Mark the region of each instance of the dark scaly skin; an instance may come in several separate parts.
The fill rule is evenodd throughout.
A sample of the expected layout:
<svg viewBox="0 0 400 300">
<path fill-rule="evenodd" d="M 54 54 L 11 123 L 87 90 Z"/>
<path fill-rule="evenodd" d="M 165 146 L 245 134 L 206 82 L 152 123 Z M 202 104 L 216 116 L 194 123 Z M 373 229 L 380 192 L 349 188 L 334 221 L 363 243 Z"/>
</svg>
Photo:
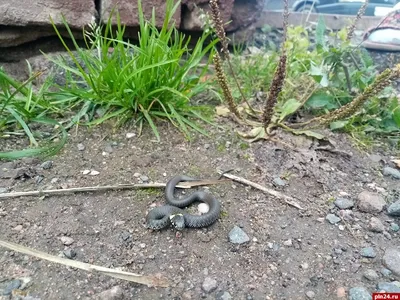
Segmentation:
<svg viewBox="0 0 400 300">
<path fill-rule="evenodd" d="M 165 190 L 166 199 L 169 205 L 158 207 L 155 208 L 148 213 L 146 220 L 147 227 L 151 229 L 158 230 L 167 227 L 171 223 L 178 229 L 183 229 L 184 227 L 199 228 L 206 227 L 214 223 L 220 217 L 221 206 L 219 201 L 210 194 L 203 191 L 197 191 L 190 195 L 179 199 L 174 199 L 174 191 L 177 184 L 183 181 L 195 181 L 197 180 L 184 175 L 178 175 L 171 179 L 167 184 Z M 191 215 L 181 208 L 188 206 L 196 201 L 207 203 L 209 207 L 208 213 L 201 215 Z"/>
</svg>

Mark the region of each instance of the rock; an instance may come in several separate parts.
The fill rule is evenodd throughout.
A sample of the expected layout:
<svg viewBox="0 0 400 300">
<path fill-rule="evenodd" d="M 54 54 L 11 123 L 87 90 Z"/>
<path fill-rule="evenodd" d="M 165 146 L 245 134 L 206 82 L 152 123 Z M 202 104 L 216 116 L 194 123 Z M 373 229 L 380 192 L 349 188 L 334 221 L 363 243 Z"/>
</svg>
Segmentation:
<svg viewBox="0 0 400 300">
<path fill-rule="evenodd" d="M 381 156 L 376 154 L 373 154 L 369 156 L 370 160 L 377 163 L 378 162 L 382 161 L 382 157 Z"/>
<path fill-rule="evenodd" d="M 368 213 L 378 213 L 382 211 L 386 204 L 385 200 L 379 194 L 366 191 L 362 191 L 358 196 L 358 207 L 360 211 Z"/>
<path fill-rule="evenodd" d="M 210 293 L 217 289 L 217 281 L 214 279 L 210 277 L 206 277 L 202 284 L 202 290 L 207 293 Z"/>
<path fill-rule="evenodd" d="M 217 300 L 231 300 L 233 299 L 230 293 L 226 291 L 222 291 L 218 293 L 216 297 Z"/>
<path fill-rule="evenodd" d="M 204 214 L 208 212 L 209 211 L 209 207 L 208 204 L 204 203 L 200 203 L 198 206 L 198 211 L 200 214 Z"/>
<path fill-rule="evenodd" d="M 333 214 L 329 214 L 326 216 L 326 220 L 328 220 L 331 224 L 335 224 L 341 221 L 341 218 L 340 218 Z"/>
<path fill-rule="evenodd" d="M 129 139 L 130 139 L 136 136 L 136 133 L 126 133 L 126 138 Z"/>
<path fill-rule="evenodd" d="M 286 182 L 279 177 L 275 177 L 273 180 L 273 184 L 276 186 L 282 186 L 282 187 L 286 185 Z"/>
<path fill-rule="evenodd" d="M 64 236 L 63 235 L 60 239 L 63 244 L 67 246 L 68 246 L 74 243 L 74 240 L 70 237 Z"/>
<path fill-rule="evenodd" d="M 4 193 L 8 193 L 8 188 L 4 188 L 0 187 L 0 194 Z"/>
<path fill-rule="evenodd" d="M 400 230 L 400 226 L 399 225 L 395 223 L 391 223 L 390 225 L 390 229 L 394 232 L 398 232 Z"/>
<path fill-rule="evenodd" d="M 383 175 L 387 176 L 391 176 L 391 177 L 396 179 L 400 179 L 400 171 L 396 169 L 389 167 L 384 167 L 383 171 Z"/>
<path fill-rule="evenodd" d="M 367 248 L 362 248 L 360 253 L 361 255 L 362 256 L 368 258 L 375 258 L 376 256 L 376 254 L 373 248 L 371 247 L 365 247 Z"/>
<path fill-rule="evenodd" d="M 140 178 L 141 181 L 144 182 L 148 182 L 149 181 L 149 177 L 144 175 L 141 175 Z"/>
<path fill-rule="evenodd" d="M 232 230 L 230 231 L 228 236 L 231 243 L 238 244 L 242 244 L 247 242 L 251 240 L 250 239 L 248 235 L 240 228 L 238 226 L 234 226 Z"/>
<path fill-rule="evenodd" d="M 363 287 L 354 287 L 349 290 L 349 300 L 372 300 L 372 297 L 370 293 Z"/>
<path fill-rule="evenodd" d="M 15 231 L 21 231 L 23 228 L 24 227 L 20 224 L 16 226 L 12 229 Z"/>
<path fill-rule="evenodd" d="M 60 5 L 59 0 L 45 0 L 41 1 L 21 0 L 17 2 L 13 1 L 6 1 L 0 5 L 0 23 L 6 27 L 14 30 L 1 31 L 0 35 L 1 47 L 6 47 L 15 46 L 26 42 L 31 41 L 43 36 L 49 36 L 50 29 L 46 30 L 46 26 L 51 27 L 49 15 L 53 16 L 53 19 L 56 25 L 61 24 L 61 16 L 64 15 L 71 28 L 79 28 L 81 29 L 92 21 L 96 14 L 94 1 L 81 2 L 80 0 L 73 0 L 64 2 Z M 24 26 L 20 30 L 16 30 L 20 26 Z M 31 25 L 31 30 L 28 29 Z M 37 28 L 41 28 L 39 31 Z"/>
<path fill-rule="evenodd" d="M 400 252 L 399 248 L 387 248 L 383 256 L 382 261 L 385 267 L 395 274 L 396 276 L 400 276 Z"/>
<path fill-rule="evenodd" d="M 22 283 L 19 279 L 15 279 L 13 280 L 12 280 L 5 285 L 5 287 L 2 292 L 2 295 L 7 296 L 7 295 L 11 295 L 13 290 L 19 289 Z"/>
<path fill-rule="evenodd" d="M 76 251 L 72 249 L 67 249 L 63 251 L 64 256 L 70 259 L 73 259 L 76 255 Z"/>
<path fill-rule="evenodd" d="M 387 210 L 388 211 L 388 215 L 393 216 L 400 216 L 400 200 L 397 200 L 397 201 L 391 204 L 390 205 Z"/>
<path fill-rule="evenodd" d="M 368 227 L 370 231 L 380 233 L 384 231 L 385 229 L 384 225 L 379 219 L 375 217 L 371 217 Z"/>
<path fill-rule="evenodd" d="M 105 152 L 109 154 L 113 153 L 114 150 L 111 144 L 110 144 L 106 145 L 106 146 L 104 150 Z"/>
<path fill-rule="evenodd" d="M 289 239 L 285 241 L 284 240 L 283 245 L 284 245 L 289 247 L 293 245 L 292 240 L 293 239 Z"/>
<path fill-rule="evenodd" d="M 400 283 L 398 282 L 381 282 L 377 284 L 377 290 L 378 292 L 383 291 L 391 293 L 396 293 L 400 292 Z"/>
<path fill-rule="evenodd" d="M 346 289 L 343 287 L 339 287 L 336 292 L 337 299 L 338 298 L 344 298 L 346 295 Z"/>
<path fill-rule="evenodd" d="M 46 170 L 50 169 L 53 165 L 53 161 L 47 161 L 43 162 L 40 166 L 41 168 Z"/>
<path fill-rule="evenodd" d="M 381 274 L 385 277 L 389 277 L 392 273 L 389 269 L 385 268 L 382 268 L 380 271 Z"/>
<path fill-rule="evenodd" d="M 29 172 L 28 168 L 23 168 L 25 167 L 19 168 L 12 168 L 14 169 L 3 167 L 3 166 L 7 164 L 2 164 L 4 165 L 0 165 L 0 180 L 1 178 L 6 179 L 16 179 L 22 177 Z"/>
<path fill-rule="evenodd" d="M 354 201 L 349 199 L 339 197 L 335 200 L 334 204 L 339 208 L 345 210 L 343 209 L 348 209 L 354 207 Z"/>
<path fill-rule="evenodd" d="M 375 270 L 369 269 L 367 269 L 363 274 L 363 276 L 367 279 L 371 281 L 375 281 L 375 280 L 379 279 L 379 275 L 378 274 Z"/>
<path fill-rule="evenodd" d="M 89 174 L 91 176 L 96 176 L 100 174 L 100 172 L 95 170 L 91 170 Z"/>
<path fill-rule="evenodd" d="M 85 148 L 84 144 L 80 143 L 78 143 L 77 146 L 78 151 L 84 151 L 85 149 Z"/>
<path fill-rule="evenodd" d="M 94 296 L 94 299 L 97 300 L 116 300 L 125 299 L 124 291 L 122 287 L 120 286 L 114 286 L 112 288 L 102 292 Z"/>
<path fill-rule="evenodd" d="M 308 299 L 314 299 L 315 297 L 315 292 L 311 291 L 307 291 L 305 294 Z"/>
</svg>

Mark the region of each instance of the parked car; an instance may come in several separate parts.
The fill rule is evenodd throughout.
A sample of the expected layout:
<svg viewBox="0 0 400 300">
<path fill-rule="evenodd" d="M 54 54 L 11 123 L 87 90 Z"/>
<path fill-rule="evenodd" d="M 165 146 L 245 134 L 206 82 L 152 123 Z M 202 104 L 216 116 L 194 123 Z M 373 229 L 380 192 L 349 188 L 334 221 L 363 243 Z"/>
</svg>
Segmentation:
<svg viewBox="0 0 400 300">
<path fill-rule="evenodd" d="M 306 11 L 308 12 L 310 11 L 316 13 L 332 14 L 351 15 L 356 15 L 360 8 L 364 2 L 363 0 L 298 0 L 292 5 L 292 10 L 298 12 Z M 400 0 L 370 0 L 365 13 L 366 16 L 383 16 L 387 14 Z"/>
</svg>

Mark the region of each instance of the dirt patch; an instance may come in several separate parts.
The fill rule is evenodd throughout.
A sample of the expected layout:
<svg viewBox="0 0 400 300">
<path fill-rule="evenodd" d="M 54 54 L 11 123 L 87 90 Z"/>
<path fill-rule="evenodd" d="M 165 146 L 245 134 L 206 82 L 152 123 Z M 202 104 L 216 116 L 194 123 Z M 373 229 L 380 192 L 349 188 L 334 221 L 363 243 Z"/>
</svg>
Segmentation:
<svg viewBox="0 0 400 300">
<path fill-rule="evenodd" d="M 382 166 L 389 163 L 389 156 L 382 153 L 375 153 L 372 157 L 355 149 L 345 136 L 333 135 L 330 138 L 342 152 L 336 153 L 315 149 L 315 145 L 306 138 L 278 135 L 297 148 L 297 152 L 277 143 L 262 142 L 248 145 L 239 139 L 229 123 L 225 130 L 210 129 L 211 137 L 195 136 L 192 142 L 187 142 L 175 129 L 163 126 L 161 143 L 154 142 L 150 131 L 140 137 L 126 138 L 129 128 L 115 133 L 104 127 L 89 131 L 80 128 L 77 136 L 72 131 L 67 147 L 53 161 L 50 169 L 40 168 L 41 162 L 30 159 L 20 161 L 15 167 L 30 170 L 29 176 L 13 179 L 0 179 L 0 187 L 15 191 L 90 186 L 145 181 L 164 182 L 179 173 L 206 179 L 218 177 L 217 170 L 235 169 L 235 174 L 294 197 L 306 210 L 302 211 L 286 205 L 280 200 L 238 183 L 226 183 L 208 188 L 222 203 L 223 213 L 215 225 L 201 230 L 189 229 L 179 235 L 172 229 L 152 233 L 144 227 L 145 216 L 153 203 L 160 204 L 165 202 L 162 190 L 117 191 L 44 197 L 34 197 L 0 200 L 0 224 L 2 238 L 55 255 L 66 253 L 77 253 L 72 259 L 143 274 L 161 274 L 170 280 L 170 288 L 150 288 L 99 275 L 64 267 L 0 248 L 0 264 L 2 281 L 8 283 L 14 278 L 28 277 L 31 281 L 24 291 L 41 299 L 89 299 L 118 285 L 128 299 L 245 299 L 337 299 L 337 294 L 356 286 L 364 286 L 371 292 L 375 290 L 377 282 L 389 282 L 397 278 L 393 275 L 382 276 L 382 256 L 387 247 L 400 247 L 399 234 L 392 225 L 400 221 L 383 213 L 375 214 L 384 224 L 384 233 L 374 233 L 367 229 L 372 214 L 360 212 L 356 207 L 345 210 L 350 216 L 333 225 L 324 218 L 330 213 L 342 215 L 333 202 L 338 196 L 356 201 L 360 191 L 378 192 L 389 202 L 396 200 L 396 193 L 400 192 L 398 180 L 381 175 Z M 232 244 L 228 238 L 229 231 L 236 225 L 250 236 L 250 241 L 240 245 Z M 374 259 L 362 256 L 362 248 L 371 246 L 377 255 Z M 370 281 L 362 275 L 369 269 L 375 270 L 379 277 Z M 59 239 L 65 236 L 73 238 L 72 244 L 66 247 Z M 16 140 L 3 141 L 2 149 L 11 148 Z M 83 170 L 97 170 L 97 176 L 83 175 Z"/>
</svg>

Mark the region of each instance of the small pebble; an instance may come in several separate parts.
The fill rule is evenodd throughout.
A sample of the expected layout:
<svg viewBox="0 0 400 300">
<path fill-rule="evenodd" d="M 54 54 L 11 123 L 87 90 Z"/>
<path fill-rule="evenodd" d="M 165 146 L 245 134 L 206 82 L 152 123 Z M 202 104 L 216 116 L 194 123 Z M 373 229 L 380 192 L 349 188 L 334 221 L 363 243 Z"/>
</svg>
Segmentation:
<svg viewBox="0 0 400 300">
<path fill-rule="evenodd" d="M 377 213 L 381 212 L 386 205 L 386 202 L 383 197 L 376 193 L 371 192 L 367 191 L 362 191 L 358 196 L 358 207 L 360 211 L 368 213 Z"/>
<path fill-rule="evenodd" d="M 82 172 L 83 175 L 88 175 L 90 172 L 90 170 L 85 170 L 83 171 Z"/>
<path fill-rule="evenodd" d="M 204 203 L 200 203 L 198 206 L 198 211 L 200 214 L 204 214 L 208 212 L 209 211 L 209 207 L 208 204 Z"/>
<path fill-rule="evenodd" d="M 19 289 L 22 283 L 20 280 L 16 279 L 12 280 L 7 284 L 3 290 L 2 294 L 5 296 L 11 295 L 13 290 Z"/>
<path fill-rule="evenodd" d="M 73 259 L 76 255 L 76 254 L 75 250 L 71 249 L 67 249 L 63 251 L 63 255 L 68 258 L 71 259 Z"/>
<path fill-rule="evenodd" d="M 144 175 L 141 175 L 140 178 L 141 181 L 144 182 L 148 182 L 149 181 L 149 177 Z"/>
<path fill-rule="evenodd" d="M 39 166 L 43 169 L 47 169 L 46 170 L 51 168 L 53 165 L 53 161 L 46 161 L 44 162 Z"/>
<path fill-rule="evenodd" d="M 384 291 L 390 293 L 399 293 L 400 291 L 400 283 L 398 282 L 381 282 L 377 284 L 377 291 Z"/>
<path fill-rule="evenodd" d="M 120 286 L 115 286 L 110 289 L 104 291 L 100 293 L 95 295 L 94 298 L 96 300 L 120 300 L 125 299 L 124 291 L 122 287 Z"/>
<path fill-rule="evenodd" d="M 132 175 L 136 178 L 138 178 L 142 175 L 141 174 L 136 172 Z"/>
<path fill-rule="evenodd" d="M 367 269 L 363 274 L 363 276 L 367 279 L 371 281 L 375 281 L 375 280 L 379 279 L 379 275 L 378 274 L 375 270 L 369 269 Z"/>
<path fill-rule="evenodd" d="M 393 272 L 396 276 L 400 276 L 400 249 L 398 248 L 390 248 L 386 249 L 382 259 L 383 265 L 388 269 Z"/>
<path fill-rule="evenodd" d="M 400 200 L 397 200 L 397 201 L 389 205 L 388 210 L 387 208 L 388 214 L 388 215 L 393 216 L 400 216 Z"/>
<path fill-rule="evenodd" d="M 275 177 L 273 180 L 273 184 L 277 186 L 282 186 L 282 187 L 286 185 L 286 182 L 279 177 Z"/>
<path fill-rule="evenodd" d="M 346 289 L 343 287 L 339 287 L 336 292 L 337 298 L 344 298 L 346 295 Z"/>
<path fill-rule="evenodd" d="M 334 203 L 338 208 L 343 209 L 348 209 L 353 207 L 354 205 L 354 201 L 350 200 L 350 199 L 338 197 L 335 201 Z"/>
<path fill-rule="evenodd" d="M 395 223 L 391 223 L 390 225 L 390 229 L 394 232 L 398 232 L 400 230 L 400 226 L 399 225 Z"/>
<path fill-rule="evenodd" d="M 289 247 L 293 245 L 292 240 L 290 239 L 287 240 L 283 242 L 284 245 Z"/>
<path fill-rule="evenodd" d="M 60 239 L 63 244 L 67 246 L 68 246 L 74 243 L 74 240 L 70 237 L 64 236 L 63 235 Z"/>
<path fill-rule="evenodd" d="M 362 256 L 368 258 L 375 258 L 376 256 L 376 254 L 373 248 L 371 247 L 365 247 L 367 248 L 362 248 L 360 253 L 361 255 Z"/>
<path fill-rule="evenodd" d="M 210 293 L 217 289 L 217 281 L 214 279 L 210 277 L 206 277 L 202 284 L 202 290 L 207 293 Z"/>
<path fill-rule="evenodd" d="M 400 179 L 400 171 L 396 169 L 389 167 L 384 167 L 383 171 L 383 175 L 387 176 L 391 176 L 391 177 L 396 179 Z"/>
<path fill-rule="evenodd" d="M 228 236 L 231 243 L 238 244 L 242 244 L 250 241 L 250 239 L 248 235 L 240 228 L 238 226 L 234 226 L 232 230 L 230 231 Z"/>
<path fill-rule="evenodd" d="M 84 151 L 85 149 L 85 148 L 84 144 L 80 143 L 78 143 L 77 146 L 78 151 Z"/>
<path fill-rule="evenodd" d="M 12 229 L 15 231 L 21 231 L 23 228 L 24 227 L 20 224 L 16 226 Z"/>
<path fill-rule="evenodd" d="M 95 170 L 91 170 L 93 171 L 90 171 L 89 175 L 91 176 L 95 176 L 100 174 L 101 173 Z"/>
<path fill-rule="evenodd" d="M 134 133 L 126 133 L 126 138 L 129 139 L 130 139 L 136 136 L 136 134 Z"/>
<path fill-rule="evenodd" d="M 218 293 L 216 299 L 219 300 L 231 300 L 233 299 L 230 293 L 226 291 L 222 291 Z"/>
<path fill-rule="evenodd" d="M 341 218 L 340 218 L 333 214 L 329 214 L 326 216 L 326 220 L 328 220 L 331 224 L 335 224 L 341 221 Z"/>
<path fill-rule="evenodd" d="M 371 300 L 372 298 L 371 294 L 368 291 L 368 290 L 363 287 L 354 287 L 349 290 L 349 300 Z"/>
<path fill-rule="evenodd" d="M 385 229 L 384 225 L 379 219 L 375 217 L 371 217 L 368 227 L 370 231 L 380 233 L 384 231 Z"/>
<path fill-rule="evenodd" d="M 9 192 L 8 191 L 8 190 L 9 189 L 0 187 L 0 194 L 5 193 Z"/>
<path fill-rule="evenodd" d="M 391 276 L 392 272 L 388 269 L 386 268 L 382 268 L 380 271 L 380 272 L 384 277 L 388 277 Z"/>
<path fill-rule="evenodd" d="M 306 293 L 306 297 L 309 299 L 314 299 L 315 297 L 315 292 L 311 291 L 307 291 Z"/>
</svg>

